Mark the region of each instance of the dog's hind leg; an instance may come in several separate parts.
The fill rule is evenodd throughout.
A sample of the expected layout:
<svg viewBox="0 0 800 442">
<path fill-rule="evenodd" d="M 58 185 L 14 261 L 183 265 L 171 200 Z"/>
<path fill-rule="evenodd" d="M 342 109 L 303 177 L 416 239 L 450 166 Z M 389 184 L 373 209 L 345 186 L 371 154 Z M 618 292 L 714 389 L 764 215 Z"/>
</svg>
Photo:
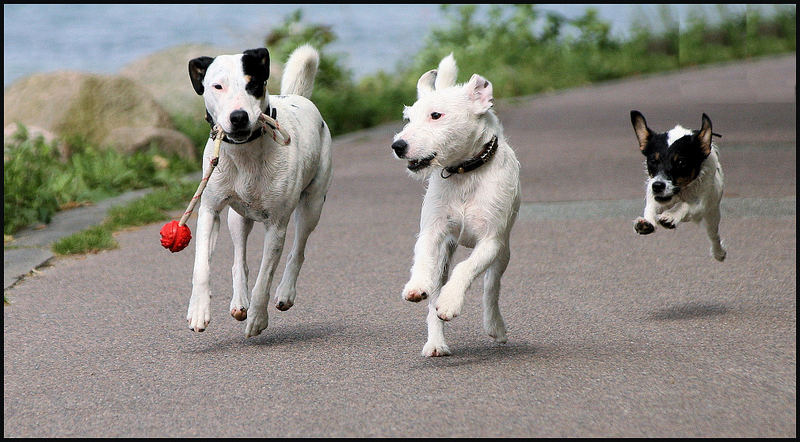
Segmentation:
<svg viewBox="0 0 800 442">
<path fill-rule="evenodd" d="M 489 336 L 499 343 L 503 343 L 507 342 L 506 333 L 506 328 L 499 307 L 500 282 L 502 276 L 506 269 L 510 259 L 510 251 L 507 245 L 499 252 L 496 260 L 492 263 L 485 273 L 484 278 L 483 309 L 483 322 L 484 328 Z"/>
<path fill-rule="evenodd" d="M 428 357 L 445 356 L 450 355 L 450 351 L 445 341 L 444 334 L 444 322 L 437 315 L 435 306 L 439 291 L 447 282 L 449 275 L 449 264 L 453 254 L 457 246 L 457 239 L 451 236 L 443 241 L 440 248 L 438 267 L 439 274 L 438 285 L 433 289 L 431 298 L 429 299 L 428 312 L 426 320 L 428 327 L 428 338 L 422 352 L 423 355 Z"/>
<path fill-rule="evenodd" d="M 292 249 L 287 259 L 287 263 L 280 283 L 275 293 L 275 308 L 284 311 L 293 306 L 296 295 L 296 282 L 301 268 L 304 262 L 304 252 L 308 238 L 317 225 L 320 217 L 324 201 L 324 195 L 314 195 L 304 192 L 294 213 L 295 229 L 295 235 Z"/>
<path fill-rule="evenodd" d="M 265 236 L 263 254 L 258 276 L 252 291 L 251 302 L 245 329 L 246 337 L 256 336 L 268 327 L 268 314 L 269 292 L 273 276 L 283 250 L 286 232 L 287 220 L 280 220 L 279 224 L 267 225 L 267 231 Z"/>
<path fill-rule="evenodd" d="M 233 290 L 233 294 L 230 305 L 230 313 L 236 320 L 243 321 L 247 316 L 247 310 L 249 306 L 248 281 L 248 275 L 249 271 L 246 260 L 246 250 L 247 240 L 254 224 L 253 220 L 245 218 L 240 215 L 234 210 L 231 207 L 228 212 L 228 225 L 232 240 L 234 249 L 234 261 L 232 269 Z"/>
<path fill-rule="evenodd" d="M 711 248 L 710 250 L 713 257 L 720 262 L 726 258 L 727 253 L 722 243 L 718 230 L 721 216 L 719 207 L 717 206 L 709 210 L 704 219 L 707 234 L 711 243 Z"/>
<path fill-rule="evenodd" d="M 495 260 L 501 249 L 505 247 L 498 238 L 490 237 L 479 241 L 468 258 L 455 266 L 452 274 L 446 285 L 442 289 L 436 307 L 439 319 L 450 320 L 459 315 L 464 301 L 466 291 L 474 279 L 486 270 Z"/>
</svg>

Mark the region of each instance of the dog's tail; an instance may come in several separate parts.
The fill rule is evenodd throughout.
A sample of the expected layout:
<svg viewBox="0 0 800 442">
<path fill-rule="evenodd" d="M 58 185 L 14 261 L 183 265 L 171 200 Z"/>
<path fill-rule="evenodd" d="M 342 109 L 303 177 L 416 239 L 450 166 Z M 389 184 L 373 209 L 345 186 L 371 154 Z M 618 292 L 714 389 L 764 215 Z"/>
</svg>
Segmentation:
<svg viewBox="0 0 800 442">
<path fill-rule="evenodd" d="M 290 56 L 284 67 L 281 83 L 281 95 L 295 94 L 310 98 L 313 89 L 314 81 L 319 65 L 319 53 L 311 46 L 307 44 L 296 48 Z"/>
</svg>

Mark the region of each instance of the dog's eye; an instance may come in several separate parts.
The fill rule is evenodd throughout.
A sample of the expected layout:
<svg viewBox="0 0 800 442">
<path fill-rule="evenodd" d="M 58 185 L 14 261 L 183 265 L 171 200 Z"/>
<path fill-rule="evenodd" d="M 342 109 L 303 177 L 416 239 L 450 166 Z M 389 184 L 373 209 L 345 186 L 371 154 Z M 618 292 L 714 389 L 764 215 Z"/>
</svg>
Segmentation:
<svg viewBox="0 0 800 442">
<path fill-rule="evenodd" d="M 214 84 L 213 87 L 218 90 L 221 90 L 223 88 L 222 85 L 218 84 Z"/>
<path fill-rule="evenodd" d="M 434 112 L 430 114 L 430 115 L 433 120 L 439 120 L 437 119 L 441 118 L 442 114 L 437 112 Z"/>
</svg>

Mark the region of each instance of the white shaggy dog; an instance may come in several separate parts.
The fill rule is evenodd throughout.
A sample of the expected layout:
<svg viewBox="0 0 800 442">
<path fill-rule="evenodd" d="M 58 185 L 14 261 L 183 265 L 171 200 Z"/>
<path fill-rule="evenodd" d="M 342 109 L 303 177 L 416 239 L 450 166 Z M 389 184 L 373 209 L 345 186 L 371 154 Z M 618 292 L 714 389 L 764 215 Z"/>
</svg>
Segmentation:
<svg viewBox="0 0 800 442">
<path fill-rule="evenodd" d="M 230 304 L 231 315 L 238 320 L 246 320 L 245 336 L 256 336 L 268 326 L 269 292 L 273 275 L 282 253 L 289 218 L 294 211 L 296 234 L 283 276 L 275 295 L 275 305 L 281 311 L 293 306 L 296 294 L 295 285 L 303 261 L 306 241 L 317 225 L 331 178 L 331 137 L 327 126 L 315 105 L 309 99 L 319 62 L 318 51 L 307 45 L 295 50 L 284 67 L 280 96 L 270 96 L 266 88 L 269 71 L 269 52 L 264 48 L 248 50 L 242 54 L 195 58 L 189 62 L 189 74 L 196 92 L 204 97 L 209 123 L 220 125 L 225 132 L 218 165 L 210 177 L 199 206 L 192 293 L 187 314 L 188 326 L 195 331 L 204 331 L 210 320 L 210 264 L 220 223 L 220 210 L 229 205 L 228 224 L 234 245 L 233 294 Z M 264 223 L 266 228 L 262 260 L 251 298 L 248 293 L 248 269 L 246 261 L 246 241 L 255 221 Z M 289 136 L 290 143 L 284 146 L 263 130 L 259 120 L 261 112 L 272 115 Z M 214 143 L 209 138 L 204 151 L 204 170 L 209 168 Z"/>
<path fill-rule="evenodd" d="M 631 110 L 631 119 L 641 152 L 646 156 L 645 164 L 648 176 L 643 216 L 634 221 L 635 232 L 643 235 L 653 233 L 656 223 L 666 228 L 673 229 L 681 222 L 704 222 L 711 245 L 710 253 L 717 261 L 724 261 L 727 253 L 719 236 L 720 204 L 723 193 L 724 177 L 719 158 L 718 147 L 712 141 L 713 132 L 711 120 L 706 114 L 702 115 L 701 130 L 693 131 L 678 125 L 668 132 L 656 133 L 649 128 L 643 115 L 635 110 Z"/>
<path fill-rule="evenodd" d="M 444 338 L 444 321 L 449 321 L 460 314 L 467 290 L 475 278 L 484 273 L 483 318 L 485 331 L 498 342 L 506 342 L 506 328 L 498 306 L 500 280 L 510 259 L 509 241 L 520 203 L 519 162 L 504 137 L 502 127 L 493 111 L 492 84 L 476 73 L 466 84 L 456 85 L 457 66 L 451 53 L 441 61 L 439 67 L 422 75 L 417 84 L 418 99 L 413 106 L 405 108 L 403 113 L 408 122 L 400 133 L 396 134 L 392 147 L 397 157 L 407 161 L 409 170 L 414 177 L 429 178 L 421 212 L 420 231 L 414 250 L 414 260 L 410 279 L 403 290 L 404 299 L 415 303 L 429 297 L 427 321 L 429 338 L 423 349 L 424 356 L 442 356 L 451 354 Z M 473 249 L 471 255 L 453 268 L 452 275 L 448 276 L 452 255 L 459 244 Z"/>
</svg>

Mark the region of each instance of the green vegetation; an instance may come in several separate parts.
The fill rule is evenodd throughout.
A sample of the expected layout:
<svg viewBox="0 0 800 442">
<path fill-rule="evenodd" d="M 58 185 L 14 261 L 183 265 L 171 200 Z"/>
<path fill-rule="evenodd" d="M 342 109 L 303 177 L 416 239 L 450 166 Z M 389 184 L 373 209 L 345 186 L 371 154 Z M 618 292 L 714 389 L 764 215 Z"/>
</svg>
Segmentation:
<svg viewBox="0 0 800 442">
<path fill-rule="evenodd" d="M 53 252 L 63 255 L 88 253 L 117 247 L 117 243 L 112 234 L 113 232 L 129 227 L 144 225 L 166 220 L 171 218 L 167 212 L 185 207 L 197 187 L 197 183 L 179 181 L 167 187 L 156 190 L 140 198 L 125 205 L 112 208 L 104 222 L 100 226 L 95 226 L 61 239 L 53 245 Z"/>
<path fill-rule="evenodd" d="M 435 29 L 427 36 L 425 47 L 411 60 L 406 60 L 389 73 L 380 72 L 354 82 L 351 72 L 342 67 L 338 57 L 322 49 L 337 38 L 326 25 L 302 24 L 300 10 L 290 15 L 282 26 L 272 31 L 265 40 L 274 60 L 285 60 L 295 47 L 307 42 L 322 50 L 322 58 L 313 98 L 335 135 L 399 119 L 403 104 L 414 103 L 416 82 L 421 74 L 436 67 L 443 57 L 453 51 L 459 66 L 461 81 L 465 81 L 473 73 L 479 73 L 493 82 L 495 97 L 505 98 L 544 92 L 635 75 L 667 71 L 689 66 L 796 51 L 796 7 L 792 5 L 775 5 L 775 13 L 765 17 L 755 9 L 717 5 L 710 15 L 705 9 L 697 9 L 683 24 L 676 18 L 675 9 L 662 4 L 656 17 L 642 16 L 627 37 L 612 36 L 610 24 L 599 19 L 596 10 L 588 8 L 583 16 L 571 20 L 552 12 L 542 12 L 534 5 L 490 5 L 487 20 L 479 19 L 477 5 L 441 6 L 449 20 L 445 26 Z M 717 20 L 708 20 L 712 13 Z"/>
<path fill-rule="evenodd" d="M 164 185 L 174 181 L 199 167 L 196 163 L 183 160 L 176 156 L 169 156 L 152 149 L 147 152 L 124 155 L 112 149 L 99 149 L 78 138 L 67 142 L 71 154 L 68 159 L 63 159 L 54 143 L 46 143 L 41 136 L 31 139 L 24 127 L 20 127 L 16 137 L 4 144 L 4 234 L 12 234 L 19 229 L 33 223 L 47 223 L 58 210 L 115 195 L 127 190 Z"/>
</svg>

